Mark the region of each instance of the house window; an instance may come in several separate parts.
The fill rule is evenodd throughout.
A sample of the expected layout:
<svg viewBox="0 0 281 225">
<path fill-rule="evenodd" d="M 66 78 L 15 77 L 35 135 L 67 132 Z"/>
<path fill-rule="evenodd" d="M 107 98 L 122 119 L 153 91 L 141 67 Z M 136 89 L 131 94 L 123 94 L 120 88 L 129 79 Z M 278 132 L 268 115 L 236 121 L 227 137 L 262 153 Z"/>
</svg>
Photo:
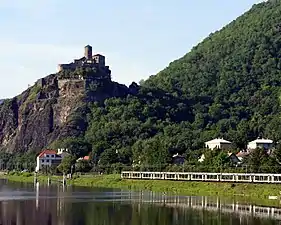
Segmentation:
<svg viewBox="0 0 281 225">
<path fill-rule="evenodd" d="M 50 160 L 46 160 L 47 164 L 49 161 Z"/>
<path fill-rule="evenodd" d="M 44 160 L 42 160 L 42 163 L 44 163 Z"/>
<path fill-rule="evenodd" d="M 53 158 L 54 158 L 54 155 L 50 156 Z"/>
<path fill-rule="evenodd" d="M 49 157 L 49 155 L 46 156 Z"/>
</svg>

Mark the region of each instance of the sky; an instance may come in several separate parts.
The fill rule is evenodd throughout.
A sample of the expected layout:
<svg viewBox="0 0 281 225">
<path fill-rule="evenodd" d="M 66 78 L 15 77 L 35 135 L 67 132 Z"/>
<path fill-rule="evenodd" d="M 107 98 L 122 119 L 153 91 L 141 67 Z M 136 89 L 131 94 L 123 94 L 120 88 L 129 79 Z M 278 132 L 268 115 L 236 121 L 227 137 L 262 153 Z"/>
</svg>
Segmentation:
<svg viewBox="0 0 281 225">
<path fill-rule="evenodd" d="M 49 74 L 57 72 L 57 64 L 70 62 L 75 58 L 83 57 L 84 51 L 84 46 L 90 44 L 93 48 L 93 53 L 99 53 L 106 56 L 106 64 L 110 66 L 113 80 L 128 85 L 134 81 L 138 83 L 141 79 L 145 79 L 167 67 L 171 61 L 180 58 L 211 33 L 221 28 L 251 8 L 252 5 L 261 2 L 260 0 L 139 0 L 85 0 L 81 1 L 71 0 L 0 0 L 0 99 L 13 97 L 19 94 L 39 79 Z"/>
</svg>

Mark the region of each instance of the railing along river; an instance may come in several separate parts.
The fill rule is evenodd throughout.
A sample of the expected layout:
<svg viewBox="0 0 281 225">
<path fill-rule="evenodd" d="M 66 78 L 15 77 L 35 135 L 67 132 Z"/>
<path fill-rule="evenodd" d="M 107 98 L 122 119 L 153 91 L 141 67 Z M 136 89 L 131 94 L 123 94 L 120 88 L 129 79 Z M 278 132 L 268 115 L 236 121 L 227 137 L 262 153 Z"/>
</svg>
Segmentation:
<svg viewBox="0 0 281 225">
<path fill-rule="evenodd" d="M 128 171 L 123 171 L 120 176 L 124 179 L 141 179 L 164 180 L 170 180 L 191 181 L 226 182 L 236 182 L 257 183 L 281 183 L 281 174 L 249 173 L 216 173 L 194 172 L 150 172 Z"/>
</svg>

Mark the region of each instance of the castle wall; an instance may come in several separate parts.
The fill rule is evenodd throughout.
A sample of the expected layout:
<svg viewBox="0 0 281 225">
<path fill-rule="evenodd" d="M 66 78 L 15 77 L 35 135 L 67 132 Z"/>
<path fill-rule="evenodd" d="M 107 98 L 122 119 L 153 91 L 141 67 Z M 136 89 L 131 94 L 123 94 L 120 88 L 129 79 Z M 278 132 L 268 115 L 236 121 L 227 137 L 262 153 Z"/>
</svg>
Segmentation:
<svg viewBox="0 0 281 225">
<path fill-rule="evenodd" d="M 100 54 L 92 55 L 92 48 L 90 45 L 86 45 L 84 51 L 84 57 L 83 57 L 80 59 L 75 59 L 74 62 L 72 62 L 68 64 L 60 64 L 58 65 L 58 69 L 59 71 L 66 70 L 71 69 L 69 70 L 74 70 L 78 67 L 85 67 L 83 68 L 89 67 L 104 68 L 105 66 L 105 56 L 104 56 Z"/>
<path fill-rule="evenodd" d="M 101 55 L 97 54 L 98 55 L 94 55 L 93 58 L 99 66 L 100 66 L 104 67 L 105 65 L 105 57 Z"/>
</svg>

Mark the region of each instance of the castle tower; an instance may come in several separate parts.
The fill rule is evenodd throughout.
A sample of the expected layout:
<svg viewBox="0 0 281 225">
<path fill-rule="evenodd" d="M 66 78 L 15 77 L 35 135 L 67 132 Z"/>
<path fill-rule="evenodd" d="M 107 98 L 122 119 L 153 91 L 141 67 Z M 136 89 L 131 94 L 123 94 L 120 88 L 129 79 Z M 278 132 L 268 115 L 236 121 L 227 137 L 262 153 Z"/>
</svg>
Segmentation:
<svg viewBox="0 0 281 225">
<path fill-rule="evenodd" d="M 86 59 L 92 59 L 92 47 L 90 45 L 86 45 L 88 46 L 85 46 L 85 50 L 84 55 Z"/>
<path fill-rule="evenodd" d="M 93 58 L 96 62 L 96 63 L 100 65 L 98 66 L 104 67 L 105 65 L 105 57 L 103 55 L 97 54 L 93 56 Z"/>
</svg>

